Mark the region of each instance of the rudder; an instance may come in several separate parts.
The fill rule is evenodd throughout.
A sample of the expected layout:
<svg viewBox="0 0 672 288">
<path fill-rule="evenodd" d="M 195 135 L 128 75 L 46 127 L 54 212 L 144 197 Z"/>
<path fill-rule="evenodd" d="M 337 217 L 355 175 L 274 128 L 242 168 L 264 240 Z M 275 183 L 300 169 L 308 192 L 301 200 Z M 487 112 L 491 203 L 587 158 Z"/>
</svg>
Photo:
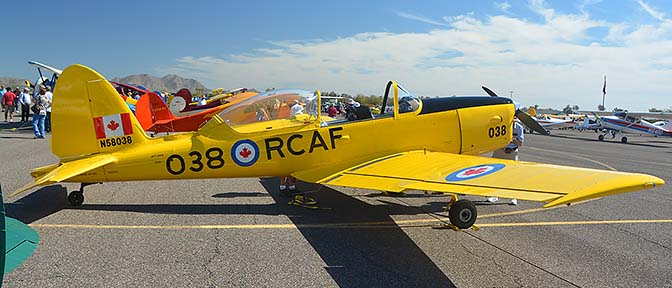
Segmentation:
<svg viewBox="0 0 672 288">
<path fill-rule="evenodd" d="M 148 141 L 143 129 L 112 85 L 101 75 L 95 71 L 83 65 L 75 64 L 65 69 L 59 79 L 55 88 L 52 106 L 52 131 L 51 148 L 53 153 L 62 159 L 103 152 L 112 152 L 128 146 L 134 145 Z"/>
<path fill-rule="evenodd" d="M 135 116 L 145 131 L 151 130 L 154 124 L 159 121 L 169 121 L 175 119 L 174 115 L 160 97 L 154 93 L 145 93 L 137 102 Z"/>
</svg>

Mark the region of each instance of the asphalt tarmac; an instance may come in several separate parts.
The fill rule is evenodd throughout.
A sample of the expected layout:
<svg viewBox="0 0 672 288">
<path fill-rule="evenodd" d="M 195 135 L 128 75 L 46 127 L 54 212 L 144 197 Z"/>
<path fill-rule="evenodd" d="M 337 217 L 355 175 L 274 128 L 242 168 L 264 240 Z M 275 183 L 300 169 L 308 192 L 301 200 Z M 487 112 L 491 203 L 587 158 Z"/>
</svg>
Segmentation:
<svg viewBox="0 0 672 288">
<path fill-rule="evenodd" d="M 386 196 L 377 191 L 298 184 L 300 188 L 318 200 L 320 208 L 314 210 L 288 205 L 289 199 L 278 196 L 278 178 L 228 179 L 108 183 L 86 187 L 84 206 L 73 208 L 67 204 L 65 193 L 79 188 L 77 184 L 52 185 L 6 201 L 7 214 L 29 224 L 39 232 L 42 241 L 34 255 L 17 269 L 5 276 L 5 287 L 400 287 L 672 287 L 672 140 L 629 136 L 630 145 L 619 143 L 619 138 L 599 143 L 595 132 L 556 131 L 553 136 L 527 135 L 526 145 L 521 152 L 521 160 L 653 174 L 671 183 L 651 190 L 614 196 L 554 209 L 540 209 L 541 203 L 522 201 L 516 206 L 509 206 L 506 198 L 495 204 L 488 204 L 480 197 L 465 197 L 477 202 L 480 231 L 439 229 L 441 221 L 448 221 L 443 208 L 450 197 L 414 191 L 399 197 Z M 30 181 L 29 169 L 58 161 L 50 152 L 49 140 L 34 140 L 29 130 L 0 130 L 0 178 L 5 196 Z"/>
</svg>

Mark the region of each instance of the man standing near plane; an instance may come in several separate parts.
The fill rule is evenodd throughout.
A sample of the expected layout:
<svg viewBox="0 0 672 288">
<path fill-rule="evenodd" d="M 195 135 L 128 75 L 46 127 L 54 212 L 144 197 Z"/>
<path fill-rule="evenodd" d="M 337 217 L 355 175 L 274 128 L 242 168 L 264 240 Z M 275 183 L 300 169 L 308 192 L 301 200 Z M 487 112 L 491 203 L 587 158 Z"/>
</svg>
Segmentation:
<svg viewBox="0 0 672 288">
<path fill-rule="evenodd" d="M 27 122 L 29 118 L 31 102 L 31 98 L 30 89 L 28 88 L 24 88 L 22 93 L 19 96 L 19 102 L 21 105 L 21 122 Z"/>
<path fill-rule="evenodd" d="M 508 145 L 503 148 L 493 151 L 492 157 L 495 158 L 511 160 L 518 161 L 519 147 L 523 145 L 524 141 L 524 131 L 523 127 L 519 122 L 519 121 L 516 117 L 513 123 L 513 128 L 512 141 Z M 498 197 L 487 197 L 487 202 L 496 202 L 499 200 Z M 510 205 L 517 205 L 517 199 L 511 199 Z"/>
</svg>

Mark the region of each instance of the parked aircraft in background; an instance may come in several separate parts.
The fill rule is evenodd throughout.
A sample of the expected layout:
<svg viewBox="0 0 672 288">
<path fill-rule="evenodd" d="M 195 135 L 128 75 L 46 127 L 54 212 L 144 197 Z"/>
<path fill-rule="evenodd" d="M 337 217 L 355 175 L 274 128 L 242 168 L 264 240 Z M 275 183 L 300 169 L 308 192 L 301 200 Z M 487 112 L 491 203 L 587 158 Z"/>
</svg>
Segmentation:
<svg viewBox="0 0 672 288">
<path fill-rule="evenodd" d="M 555 129 L 568 128 L 574 127 L 578 124 L 570 117 L 564 117 L 561 119 L 554 115 L 540 115 L 536 113 L 535 107 L 530 107 L 528 110 L 530 114 L 537 122 L 547 130 L 549 135 L 551 129 Z M 528 128 L 528 133 L 532 133 L 532 130 Z"/>
<path fill-rule="evenodd" d="M 651 113 L 639 112 L 613 112 L 611 116 L 607 116 L 605 112 L 594 112 L 604 133 L 598 136 L 598 138 L 602 142 L 607 134 L 611 134 L 614 139 L 617 134 L 632 134 L 658 136 L 672 136 L 672 122 L 662 125 L 655 125 L 647 121 L 644 117 L 650 117 L 654 119 L 672 119 L 672 114 Z M 622 143 L 627 143 L 628 138 L 624 135 L 620 138 Z"/>
</svg>

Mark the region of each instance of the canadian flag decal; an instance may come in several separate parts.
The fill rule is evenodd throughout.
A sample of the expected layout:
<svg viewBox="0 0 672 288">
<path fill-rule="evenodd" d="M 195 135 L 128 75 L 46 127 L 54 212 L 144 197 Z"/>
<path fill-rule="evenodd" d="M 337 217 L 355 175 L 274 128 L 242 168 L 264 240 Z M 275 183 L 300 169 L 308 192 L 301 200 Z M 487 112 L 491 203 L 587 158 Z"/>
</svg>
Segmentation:
<svg viewBox="0 0 672 288">
<path fill-rule="evenodd" d="M 115 137 L 133 134 L 133 131 L 131 123 L 130 114 L 128 113 L 121 114 L 117 114 L 98 117 L 93 118 L 94 126 L 96 134 L 96 139 L 102 139 Z"/>
</svg>

